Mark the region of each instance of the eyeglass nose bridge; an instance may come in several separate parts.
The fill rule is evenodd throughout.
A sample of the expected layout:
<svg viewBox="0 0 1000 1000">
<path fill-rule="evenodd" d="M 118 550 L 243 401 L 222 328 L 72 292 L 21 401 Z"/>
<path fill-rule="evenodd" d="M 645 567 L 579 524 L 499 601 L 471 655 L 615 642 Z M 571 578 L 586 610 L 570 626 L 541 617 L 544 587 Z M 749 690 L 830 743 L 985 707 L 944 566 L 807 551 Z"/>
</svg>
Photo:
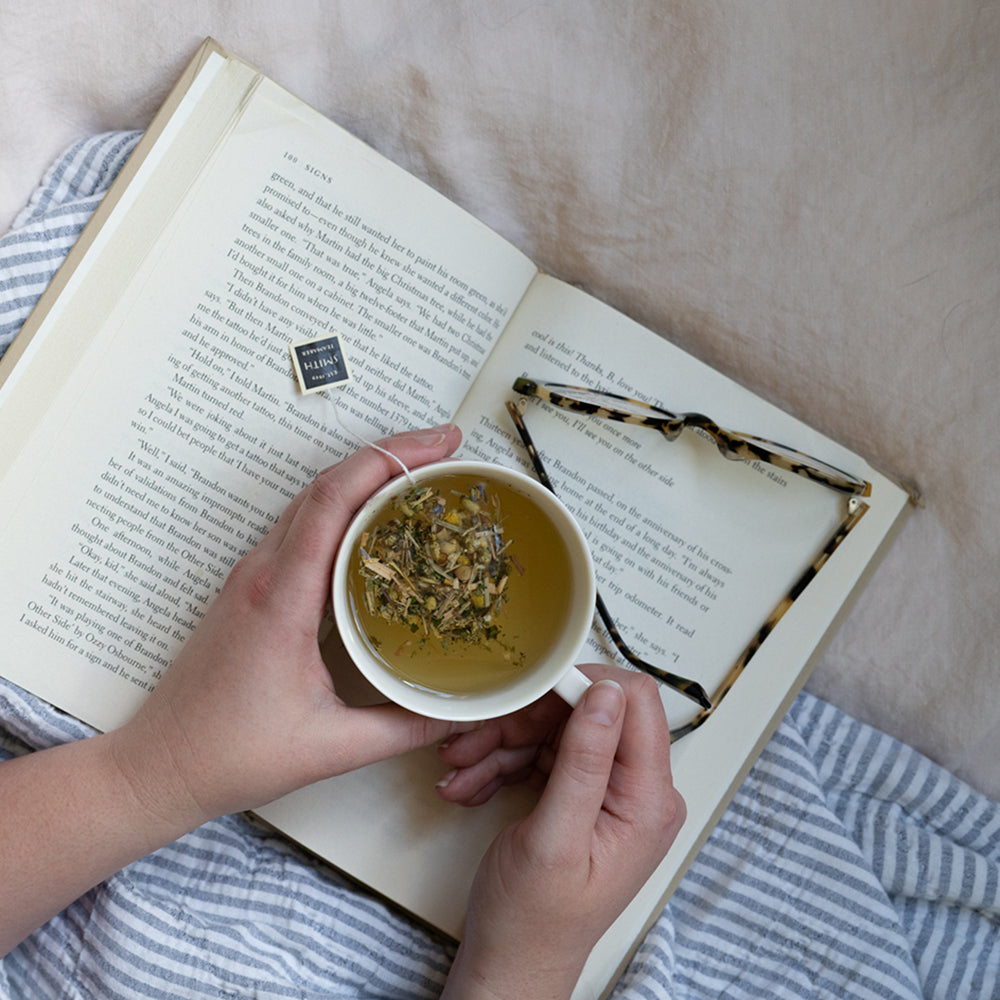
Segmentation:
<svg viewBox="0 0 1000 1000">
<path fill-rule="evenodd" d="M 731 460 L 739 460 L 743 457 L 738 453 L 743 442 L 741 438 L 723 429 L 710 418 L 700 412 L 689 412 L 681 414 L 673 415 L 671 419 L 659 421 L 659 429 L 668 441 L 674 441 L 685 428 L 690 428 L 710 440 L 724 457 Z"/>
</svg>

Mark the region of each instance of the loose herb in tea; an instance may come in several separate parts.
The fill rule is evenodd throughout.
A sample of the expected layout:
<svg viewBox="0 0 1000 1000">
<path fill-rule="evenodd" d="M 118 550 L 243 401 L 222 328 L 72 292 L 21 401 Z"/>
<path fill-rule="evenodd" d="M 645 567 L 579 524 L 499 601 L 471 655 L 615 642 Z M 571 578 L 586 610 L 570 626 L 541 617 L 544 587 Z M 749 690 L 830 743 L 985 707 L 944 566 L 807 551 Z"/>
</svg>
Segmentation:
<svg viewBox="0 0 1000 1000">
<path fill-rule="evenodd" d="M 405 623 L 412 632 L 441 639 L 476 642 L 500 636 L 500 617 L 510 573 L 517 562 L 508 553 L 510 542 L 505 540 L 498 497 L 481 483 L 462 491 L 440 491 L 429 486 L 415 487 L 391 502 L 395 517 L 362 535 L 360 572 L 365 581 L 364 599 L 368 612 L 391 622 Z"/>
<path fill-rule="evenodd" d="M 360 631 L 375 654 L 404 681 L 442 693 L 459 695 L 499 688 L 536 664 L 554 644 L 561 623 L 566 620 L 571 595 L 569 553 L 557 529 L 524 494 L 500 482 L 484 482 L 466 475 L 445 474 L 417 487 L 403 487 L 360 538 L 349 572 L 350 602 Z"/>
</svg>

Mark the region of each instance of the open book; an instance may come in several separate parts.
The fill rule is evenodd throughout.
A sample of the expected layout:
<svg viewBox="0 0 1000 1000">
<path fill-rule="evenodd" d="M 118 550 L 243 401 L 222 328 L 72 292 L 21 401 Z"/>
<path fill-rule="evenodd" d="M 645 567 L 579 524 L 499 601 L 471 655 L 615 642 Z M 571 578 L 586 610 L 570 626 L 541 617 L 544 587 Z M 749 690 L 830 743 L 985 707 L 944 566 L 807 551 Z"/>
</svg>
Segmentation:
<svg viewBox="0 0 1000 1000">
<path fill-rule="evenodd" d="M 778 623 L 711 718 L 674 748 L 674 778 L 688 805 L 688 822 L 658 872 L 595 949 L 575 995 L 593 998 L 608 989 L 807 676 L 809 667 L 902 520 L 908 495 L 862 460 L 583 292 L 548 276 L 496 233 L 210 41 L 197 55 L 0 367 L 0 546 L 4 571 L 0 616 L 8 678 L 102 730 L 122 724 L 156 683 L 239 557 L 265 533 L 289 500 L 320 469 L 354 450 L 358 440 L 455 419 L 466 435 L 461 454 L 532 470 L 505 407 L 517 376 L 588 385 L 711 416 L 719 425 L 782 441 L 871 482 L 868 510 Z M 711 442 L 689 431 L 670 443 L 654 430 L 587 418 L 533 400 L 524 416 L 560 496 L 575 513 L 591 544 L 601 592 L 628 643 L 645 657 L 716 692 L 762 624 L 820 553 L 844 516 L 842 496 L 763 464 L 723 461 Z M 460 938 L 467 891 L 481 853 L 499 828 L 531 803 L 516 791 L 474 811 L 446 806 L 433 793 L 440 763 L 431 749 L 315 785 L 261 810 L 261 818 L 420 919 Z M 290 343 L 337 334 L 352 380 L 325 392 L 304 394 L 292 374 Z M 366 697 L 331 630 L 324 648 L 342 694 Z M 620 660 L 597 623 L 582 659 Z M 679 726 L 697 709 L 665 687 L 667 714 Z"/>
</svg>

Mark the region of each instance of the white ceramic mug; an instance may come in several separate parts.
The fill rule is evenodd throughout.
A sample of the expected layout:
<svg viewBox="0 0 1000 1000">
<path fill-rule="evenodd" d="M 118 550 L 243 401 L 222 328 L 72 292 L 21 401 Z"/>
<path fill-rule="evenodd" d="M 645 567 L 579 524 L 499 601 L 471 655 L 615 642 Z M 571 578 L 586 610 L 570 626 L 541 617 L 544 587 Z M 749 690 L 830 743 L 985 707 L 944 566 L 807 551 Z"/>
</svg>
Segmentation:
<svg viewBox="0 0 1000 1000">
<path fill-rule="evenodd" d="M 410 471 L 413 486 L 444 475 L 470 475 L 508 487 L 533 501 L 540 516 L 547 518 L 567 545 L 571 570 L 565 585 L 572 590 L 566 620 L 551 623 L 556 640 L 540 661 L 522 671 L 513 681 L 501 688 L 464 695 L 442 694 L 408 683 L 392 671 L 375 655 L 361 633 L 350 604 L 348 572 L 359 538 L 389 499 L 412 487 L 404 475 L 396 478 L 376 492 L 355 515 L 343 537 L 335 562 L 332 583 L 332 605 L 336 623 L 347 653 L 367 680 L 388 699 L 416 713 L 429 717 L 459 721 L 482 720 L 508 714 L 533 702 L 552 689 L 571 705 L 576 705 L 591 682 L 574 664 L 592 625 L 596 598 L 596 585 L 593 563 L 588 544 L 574 517 L 556 496 L 534 479 L 521 472 L 498 465 L 475 461 L 446 460 Z"/>
</svg>

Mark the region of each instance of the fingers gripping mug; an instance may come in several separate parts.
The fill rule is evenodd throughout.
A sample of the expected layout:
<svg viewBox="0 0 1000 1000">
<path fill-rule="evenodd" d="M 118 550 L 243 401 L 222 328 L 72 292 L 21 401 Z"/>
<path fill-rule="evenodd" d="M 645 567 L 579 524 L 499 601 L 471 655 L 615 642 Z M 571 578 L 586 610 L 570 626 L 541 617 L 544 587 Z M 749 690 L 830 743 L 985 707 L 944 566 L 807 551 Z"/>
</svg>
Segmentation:
<svg viewBox="0 0 1000 1000">
<path fill-rule="evenodd" d="M 334 566 L 332 590 L 333 613 L 345 648 L 365 678 L 389 700 L 424 716 L 459 721 L 491 719 L 526 706 L 552 689 L 574 706 L 590 682 L 573 664 L 591 628 L 596 598 L 594 568 L 587 542 L 571 513 L 547 488 L 523 473 L 494 464 L 469 461 L 444 461 L 414 470 L 382 487 L 358 511 L 344 535 Z"/>
</svg>

